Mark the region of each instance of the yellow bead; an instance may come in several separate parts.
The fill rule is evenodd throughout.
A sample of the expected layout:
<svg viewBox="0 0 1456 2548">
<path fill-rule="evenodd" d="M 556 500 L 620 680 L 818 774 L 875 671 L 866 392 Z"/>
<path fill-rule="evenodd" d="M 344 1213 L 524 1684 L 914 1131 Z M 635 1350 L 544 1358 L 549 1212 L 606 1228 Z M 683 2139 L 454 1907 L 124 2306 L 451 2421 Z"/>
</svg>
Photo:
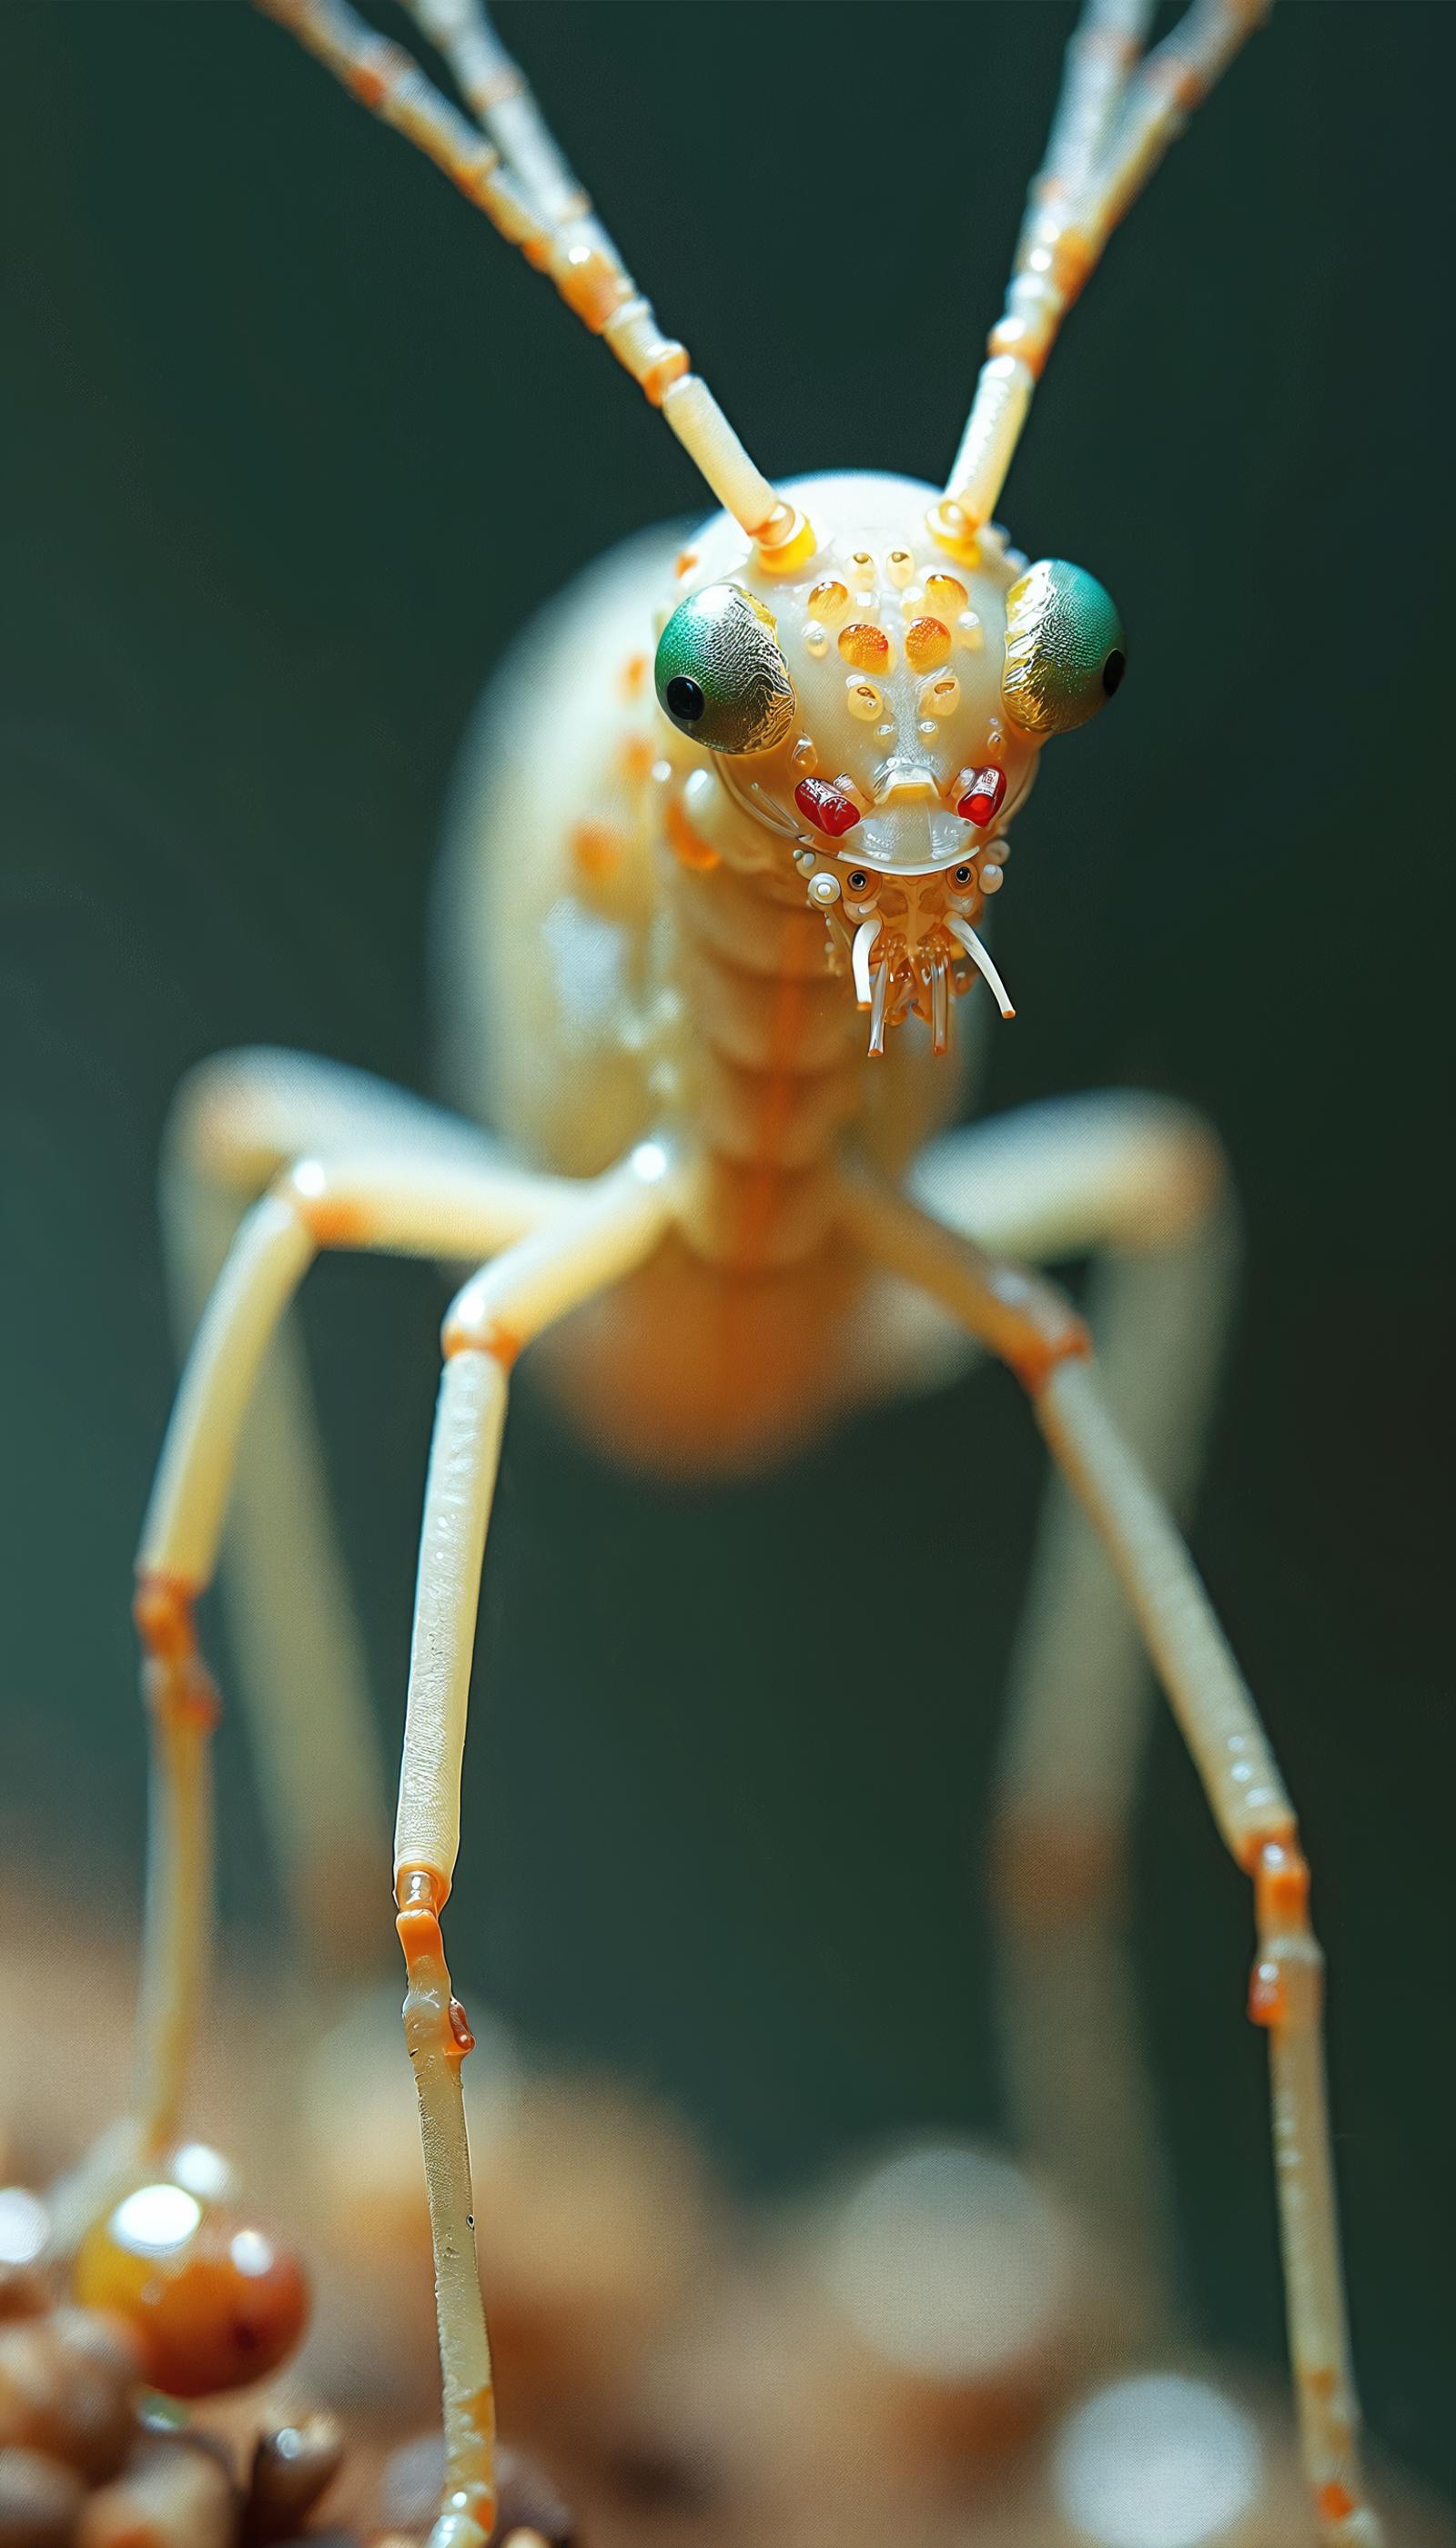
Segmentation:
<svg viewBox="0 0 1456 2548">
<path fill-rule="evenodd" d="M 915 620 L 906 632 L 905 643 L 906 658 L 912 669 L 921 672 L 935 671 L 948 660 L 951 652 L 951 636 L 949 628 L 940 619 L 928 616 Z"/>
<path fill-rule="evenodd" d="M 871 623 L 857 621 L 844 628 L 838 638 L 838 649 L 843 660 L 861 672 L 884 672 L 889 667 L 891 651 L 888 638 L 882 630 Z"/>
<path fill-rule="evenodd" d="M 836 579 L 819 581 L 812 589 L 808 596 L 807 607 L 809 617 L 822 623 L 835 624 L 849 606 L 849 593 L 845 585 Z"/>
<path fill-rule="evenodd" d="M 957 578 L 944 574 L 932 574 L 927 577 L 925 587 L 925 598 L 928 609 L 948 624 L 953 624 L 959 612 L 966 607 L 968 596 L 965 587 Z"/>
</svg>

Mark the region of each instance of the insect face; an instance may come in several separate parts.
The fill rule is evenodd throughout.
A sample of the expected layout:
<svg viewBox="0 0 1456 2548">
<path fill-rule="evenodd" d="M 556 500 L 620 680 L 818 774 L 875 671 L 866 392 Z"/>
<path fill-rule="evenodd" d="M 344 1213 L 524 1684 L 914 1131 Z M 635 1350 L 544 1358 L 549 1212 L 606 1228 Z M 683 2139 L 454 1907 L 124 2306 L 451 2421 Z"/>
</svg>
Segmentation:
<svg viewBox="0 0 1456 2548">
<path fill-rule="evenodd" d="M 1007 825 L 1029 790 L 1045 739 L 1085 721 L 1117 687 L 1126 659 L 1121 625 L 1108 595 L 1089 574 L 1056 560 L 1029 567 L 995 527 L 952 549 L 938 533 L 935 491 L 903 479 L 844 475 L 800 481 L 785 492 L 812 529 L 812 545 L 780 576 L 726 516 L 717 518 L 688 553 L 680 576 L 680 598 L 662 626 L 656 664 L 657 698 L 677 733 L 704 751 L 739 814 L 781 842 L 831 928 L 896 913 L 891 945 L 902 952 L 907 1005 L 917 1005 L 929 955 L 939 950 L 967 986 L 965 936 L 983 901 L 1001 885 Z M 947 948 L 947 914 L 960 923 Z"/>
</svg>

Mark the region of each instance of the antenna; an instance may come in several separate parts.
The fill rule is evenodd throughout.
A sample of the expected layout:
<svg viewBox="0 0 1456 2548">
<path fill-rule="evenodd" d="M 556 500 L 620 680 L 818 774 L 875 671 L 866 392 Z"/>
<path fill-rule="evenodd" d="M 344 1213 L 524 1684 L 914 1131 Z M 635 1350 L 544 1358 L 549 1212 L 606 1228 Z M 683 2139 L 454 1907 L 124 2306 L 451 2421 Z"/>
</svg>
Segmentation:
<svg viewBox="0 0 1456 2548">
<path fill-rule="evenodd" d="M 344 0 L 257 0 L 257 4 L 318 57 L 355 99 L 420 148 L 554 286 L 591 332 L 600 336 L 664 417 L 720 503 L 758 544 L 761 566 L 791 573 L 814 551 L 814 536 L 807 523 L 759 471 L 682 343 L 668 337 L 565 161 L 520 71 L 501 46 L 481 0 L 405 0 L 421 31 L 442 52 L 479 126 L 438 90 L 410 52 L 377 32 Z"/>
<path fill-rule="evenodd" d="M 1151 51 L 1142 51 L 1156 0 L 1089 0 L 1071 42 L 1044 166 L 1034 182 L 1003 314 L 990 333 L 966 426 L 932 527 L 951 552 L 973 560 L 976 534 L 995 509 L 1035 388 L 1062 320 L 1098 261 L 1107 240 L 1188 119 L 1267 13 L 1272 0 L 1197 0 L 1171 34 Z"/>
</svg>

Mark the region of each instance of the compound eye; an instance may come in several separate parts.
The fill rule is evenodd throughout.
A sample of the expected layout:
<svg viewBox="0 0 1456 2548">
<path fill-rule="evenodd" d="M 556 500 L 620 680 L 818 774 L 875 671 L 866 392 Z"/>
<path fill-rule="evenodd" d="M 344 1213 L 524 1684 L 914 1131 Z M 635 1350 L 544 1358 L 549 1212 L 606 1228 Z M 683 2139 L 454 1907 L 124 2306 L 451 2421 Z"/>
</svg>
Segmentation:
<svg viewBox="0 0 1456 2548">
<path fill-rule="evenodd" d="M 1091 718 L 1120 685 L 1126 667 L 1126 642 L 1119 614 L 1104 588 L 1089 573 L 1062 560 L 1042 560 L 1030 568 L 1008 592 L 1002 694 L 1007 711 L 1023 731 L 1039 736 L 1069 731 Z"/>
<path fill-rule="evenodd" d="M 679 730 L 714 753 L 741 755 L 767 751 L 782 741 L 794 718 L 795 696 L 771 610 L 739 587 L 720 583 L 679 603 L 666 625 L 658 644 L 655 671 L 657 696 L 665 713 Z"/>
</svg>

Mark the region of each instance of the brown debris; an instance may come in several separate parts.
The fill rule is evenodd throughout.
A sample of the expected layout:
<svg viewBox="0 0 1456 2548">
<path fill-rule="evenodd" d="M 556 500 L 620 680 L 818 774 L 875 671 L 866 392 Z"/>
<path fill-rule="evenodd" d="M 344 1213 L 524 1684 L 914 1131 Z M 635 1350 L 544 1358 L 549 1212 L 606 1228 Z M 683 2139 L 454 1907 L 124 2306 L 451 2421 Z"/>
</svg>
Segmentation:
<svg viewBox="0 0 1456 2548">
<path fill-rule="evenodd" d="M 66 2463 L 94 2484 L 114 2476 L 124 2462 L 135 2433 L 132 2394 L 137 2366 L 122 2329 L 80 2311 L 63 2309 L 46 2316 L 16 2320 L 0 2328 L 0 2447 L 17 2446 Z"/>
<path fill-rule="evenodd" d="M 0 2548 L 68 2548 L 84 2498 L 84 2483 L 77 2473 L 44 2454 L 21 2447 L 0 2448 Z"/>
<path fill-rule="evenodd" d="M 215 2455 L 183 2436 L 151 2436 L 139 2442 L 122 2475 L 88 2499 L 75 2531 L 75 2548 L 234 2548 L 238 2511 L 237 2491 Z"/>
<path fill-rule="evenodd" d="M 242 2548 L 266 2548 L 295 2534 L 339 2471 L 343 2457 L 343 2436 L 333 2416 L 318 2413 L 259 2436 L 254 2452 L 241 2535 Z"/>
<path fill-rule="evenodd" d="M 6 2260 L 0 2262 L 0 2323 L 43 2315 L 50 2307 L 49 2296 L 43 2277 L 34 2267 Z"/>
</svg>

